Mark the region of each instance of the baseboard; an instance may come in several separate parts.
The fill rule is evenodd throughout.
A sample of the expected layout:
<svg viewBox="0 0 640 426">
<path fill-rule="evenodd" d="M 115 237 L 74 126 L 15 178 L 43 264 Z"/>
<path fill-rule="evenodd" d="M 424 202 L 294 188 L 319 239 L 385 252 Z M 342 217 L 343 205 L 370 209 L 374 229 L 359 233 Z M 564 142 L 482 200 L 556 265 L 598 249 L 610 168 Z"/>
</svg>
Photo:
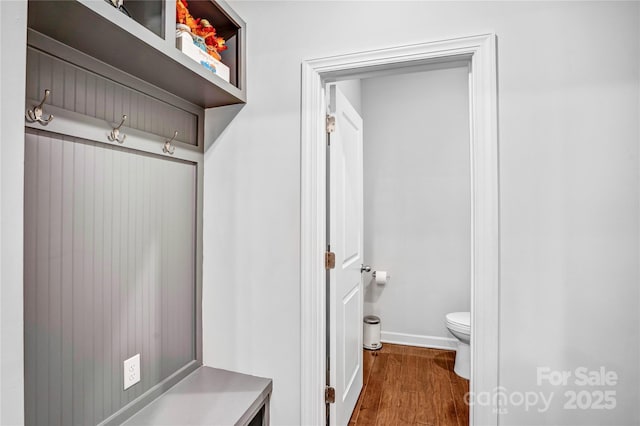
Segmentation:
<svg viewBox="0 0 640 426">
<path fill-rule="evenodd" d="M 402 345 L 422 347 L 438 349 L 455 350 L 457 346 L 457 339 L 453 338 L 449 338 L 432 336 L 417 335 L 411 334 L 391 332 L 381 331 L 381 341 L 384 343 L 400 344 Z"/>
</svg>

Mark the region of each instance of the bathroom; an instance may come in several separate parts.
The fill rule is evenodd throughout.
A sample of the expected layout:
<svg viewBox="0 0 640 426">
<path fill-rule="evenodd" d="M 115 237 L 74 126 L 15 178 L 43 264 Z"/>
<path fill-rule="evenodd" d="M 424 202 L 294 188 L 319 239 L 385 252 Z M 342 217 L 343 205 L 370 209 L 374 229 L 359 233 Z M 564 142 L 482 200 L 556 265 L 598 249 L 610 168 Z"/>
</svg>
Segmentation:
<svg viewBox="0 0 640 426">
<path fill-rule="evenodd" d="M 365 316 L 374 315 L 380 319 L 382 353 L 410 350 L 412 354 L 421 356 L 415 362 L 431 357 L 433 362 L 424 368 L 446 370 L 445 351 L 416 352 L 417 347 L 456 351 L 458 341 L 448 329 L 445 319 L 448 313 L 470 312 L 471 214 L 469 120 L 469 70 L 467 61 L 458 61 L 373 73 L 360 79 L 338 81 L 336 85 L 363 120 L 363 175 L 364 261 L 372 270 L 363 274 L 363 312 Z M 437 421 L 443 425 L 450 419 L 433 417 L 433 413 L 422 413 L 424 421 Z M 466 368 L 456 365 L 465 379 L 469 379 L 469 358 L 466 354 Z M 367 383 L 367 358 L 377 354 L 365 349 L 365 383 Z M 432 398 L 445 405 L 451 397 L 445 394 L 448 399 Z M 412 414 L 421 416 L 418 404 Z M 398 361 L 401 366 L 409 361 L 400 357 Z M 442 380 L 448 381 L 450 372 L 445 372 Z M 374 369 L 374 373 L 384 376 L 386 372 Z M 365 348 L 369 347 L 365 325 Z M 366 398 L 366 386 L 360 398 Z M 373 421 L 370 417 L 357 423 Z"/>
</svg>

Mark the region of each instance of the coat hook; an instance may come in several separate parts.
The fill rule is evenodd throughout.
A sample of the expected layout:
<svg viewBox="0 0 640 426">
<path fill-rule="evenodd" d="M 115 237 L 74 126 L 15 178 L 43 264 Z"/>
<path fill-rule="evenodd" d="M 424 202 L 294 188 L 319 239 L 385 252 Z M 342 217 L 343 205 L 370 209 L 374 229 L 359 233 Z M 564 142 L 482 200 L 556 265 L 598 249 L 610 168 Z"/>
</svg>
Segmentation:
<svg viewBox="0 0 640 426">
<path fill-rule="evenodd" d="M 112 129 L 111 133 L 108 137 L 109 140 L 113 142 L 116 141 L 122 144 L 125 140 L 126 139 L 126 135 L 122 135 L 122 137 L 120 140 L 119 135 L 121 126 L 122 126 L 127 118 L 127 115 L 123 115 L 120 124 L 116 127 Z"/>
<path fill-rule="evenodd" d="M 27 111 L 26 115 L 27 119 L 31 122 L 38 122 L 44 126 L 45 126 L 54 119 L 53 115 L 49 115 L 48 119 L 43 119 L 43 106 L 49 96 L 51 92 L 49 89 L 45 89 L 44 93 L 44 97 L 39 105 L 35 106 L 31 109 Z"/>
<path fill-rule="evenodd" d="M 165 141 L 165 143 L 163 147 L 163 152 L 168 154 L 173 155 L 175 151 L 175 147 L 171 143 L 177 136 L 179 131 L 175 131 L 173 137 L 169 140 Z"/>
</svg>

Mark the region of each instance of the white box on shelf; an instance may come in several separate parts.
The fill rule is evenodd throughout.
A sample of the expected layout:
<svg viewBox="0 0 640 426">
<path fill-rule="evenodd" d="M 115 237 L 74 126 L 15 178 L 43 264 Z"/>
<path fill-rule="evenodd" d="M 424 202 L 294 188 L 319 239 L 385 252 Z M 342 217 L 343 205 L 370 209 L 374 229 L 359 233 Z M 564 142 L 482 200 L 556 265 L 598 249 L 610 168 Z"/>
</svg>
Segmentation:
<svg viewBox="0 0 640 426">
<path fill-rule="evenodd" d="M 182 32 L 176 36 L 176 47 L 188 56 L 197 62 L 202 64 L 203 62 L 209 65 L 213 72 L 224 80 L 229 82 L 230 78 L 230 70 L 228 66 L 217 60 L 207 53 L 205 52 L 193 42 L 192 36 L 186 32 Z"/>
</svg>

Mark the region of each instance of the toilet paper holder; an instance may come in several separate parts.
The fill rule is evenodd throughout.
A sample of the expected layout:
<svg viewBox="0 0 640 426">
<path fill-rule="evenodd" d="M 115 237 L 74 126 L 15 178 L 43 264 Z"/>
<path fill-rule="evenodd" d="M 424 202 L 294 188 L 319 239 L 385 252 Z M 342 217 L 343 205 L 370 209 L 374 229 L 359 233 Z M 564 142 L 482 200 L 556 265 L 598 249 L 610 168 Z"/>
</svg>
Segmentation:
<svg viewBox="0 0 640 426">
<path fill-rule="evenodd" d="M 367 272 L 371 272 L 372 269 L 370 265 L 366 265 L 362 264 L 361 267 L 361 273 Z M 373 271 L 372 276 L 374 279 L 376 276 L 376 271 Z M 390 278 L 391 276 L 389 275 L 386 277 Z"/>
</svg>

